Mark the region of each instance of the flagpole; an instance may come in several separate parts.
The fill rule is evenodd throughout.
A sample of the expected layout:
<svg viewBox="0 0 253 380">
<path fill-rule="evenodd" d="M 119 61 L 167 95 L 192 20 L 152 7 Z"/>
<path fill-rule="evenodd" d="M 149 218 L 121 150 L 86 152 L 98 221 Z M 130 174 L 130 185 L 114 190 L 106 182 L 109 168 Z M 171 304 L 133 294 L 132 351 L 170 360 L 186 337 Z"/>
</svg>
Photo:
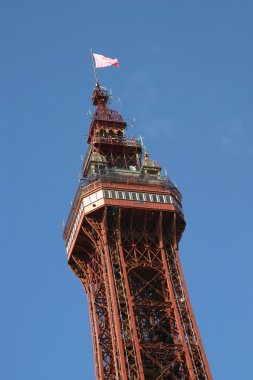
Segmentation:
<svg viewBox="0 0 253 380">
<path fill-rule="evenodd" d="M 96 69 L 95 61 L 92 49 L 90 49 L 91 56 L 93 64 L 94 75 L 95 77 L 96 87 L 98 84 L 98 79 Z"/>
</svg>

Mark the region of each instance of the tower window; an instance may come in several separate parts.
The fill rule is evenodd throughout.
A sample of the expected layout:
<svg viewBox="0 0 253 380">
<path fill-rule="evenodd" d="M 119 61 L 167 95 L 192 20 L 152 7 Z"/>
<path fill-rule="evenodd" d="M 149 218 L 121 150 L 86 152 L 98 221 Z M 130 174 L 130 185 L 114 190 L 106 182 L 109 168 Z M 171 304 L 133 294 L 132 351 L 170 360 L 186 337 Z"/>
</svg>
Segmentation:
<svg viewBox="0 0 253 380">
<path fill-rule="evenodd" d="M 137 201 L 137 193 L 133 193 L 135 192 L 131 193 L 132 199 L 132 200 Z"/>
<path fill-rule="evenodd" d="M 103 190 L 104 197 L 106 198 L 110 198 L 110 194 L 109 190 Z"/>
<path fill-rule="evenodd" d="M 83 200 L 83 205 L 86 206 L 90 203 L 89 201 L 89 197 L 85 197 Z"/>
<path fill-rule="evenodd" d="M 125 194 L 125 198 L 126 200 L 130 200 L 130 193 L 126 191 Z"/>
<path fill-rule="evenodd" d="M 110 137 L 114 137 L 115 135 L 113 130 L 111 128 L 109 131 L 109 135 Z"/>
<path fill-rule="evenodd" d="M 115 199 L 116 197 L 116 192 L 112 190 L 111 193 L 111 198 Z"/>
<path fill-rule="evenodd" d="M 102 198 L 103 197 L 103 193 L 101 189 L 100 191 L 97 192 L 97 200 Z"/>
<path fill-rule="evenodd" d="M 157 196 L 155 194 L 151 194 L 151 199 L 153 202 L 157 202 Z"/>
<path fill-rule="evenodd" d="M 170 196 L 166 195 L 165 198 L 166 203 L 171 203 Z"/>
<path fill-rule="evenodd" d="M 145 195 L 146 199 L 147 202 L 151 202 L 150 195 L 151 194 L 147 194 Z"/>
<path fill-rule="evenodd" d="M 117 194 L 117 198 L 119 199 L 123 199 L 123 192 L 122 191 L 118 191 Z"/>
<path fill-rule="evenodd" d="M 91 194 L 90 197 L 90 203 L 92 203 L 96 201 L 96 192 L 95 194 Z"/>
<path fill-rule="evenodd" d="M 143 193 L 139 193 L 138 195 L 139 199 L 139 201 L 144 202 L 144 194 Z"/>
<path fill-rule="evenodd" d="M 164 196 L 162 195 L 158 195 L 159 199 L 159 202 L 164 203 Z"/>
</svg>

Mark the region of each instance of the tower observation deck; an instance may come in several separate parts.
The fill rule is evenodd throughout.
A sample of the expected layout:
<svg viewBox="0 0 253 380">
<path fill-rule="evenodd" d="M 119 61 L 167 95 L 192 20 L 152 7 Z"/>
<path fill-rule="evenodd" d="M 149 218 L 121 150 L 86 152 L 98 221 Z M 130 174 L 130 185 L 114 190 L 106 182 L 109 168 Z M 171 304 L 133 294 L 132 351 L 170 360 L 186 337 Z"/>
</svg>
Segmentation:
<svg viewBox="0 0 253 380">
<path fill-rule="evenodd" d="M 162 178 L 160 165 L 143 152 L 141 140 L 126 137 L 126 123 L 119 112 L 108 108 L 108 92 L 97 83 L 93 92 L 92 99 L 95 110 L 90 126 L 88 140 L 89 147 L 82 168 L 82 177 L 65 226 L 64 232 L 69 266 L 81 282 L 87 294 L 89 308 L 94 354 L 96 380 L 173 380 L 212 379 L 189 299 L 178 254 L 178 245 L 185 227 L 181 195 L 178 189 L 168 178 Z"/>
</svg>

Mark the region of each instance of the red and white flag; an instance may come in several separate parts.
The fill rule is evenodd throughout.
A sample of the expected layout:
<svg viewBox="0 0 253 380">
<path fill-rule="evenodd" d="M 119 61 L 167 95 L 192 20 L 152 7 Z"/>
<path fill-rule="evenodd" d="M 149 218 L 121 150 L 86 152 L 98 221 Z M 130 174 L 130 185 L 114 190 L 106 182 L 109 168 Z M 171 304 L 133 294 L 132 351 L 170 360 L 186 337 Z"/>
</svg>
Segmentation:
<svg viewBox="0 0 253 380">
<path fill-rule="evenodd" d="M 119 63 L 118 59 L 114 59 L 106 57 L 102 55 L 93 53 L 93 55 L 95 62 L 95 67 L 97 68 L 101 68 L 109 66 L 114 66 L 119 67 Z"/>
</svg>

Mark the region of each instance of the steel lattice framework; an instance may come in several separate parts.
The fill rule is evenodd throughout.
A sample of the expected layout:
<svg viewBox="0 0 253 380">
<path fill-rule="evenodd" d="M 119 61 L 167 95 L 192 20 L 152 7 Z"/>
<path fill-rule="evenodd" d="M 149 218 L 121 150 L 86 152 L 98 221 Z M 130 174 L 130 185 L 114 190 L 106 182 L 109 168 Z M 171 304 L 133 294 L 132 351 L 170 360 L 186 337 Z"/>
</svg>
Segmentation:
<svg viewBox="0 0 253 380">
<path fill-rule="evenodd" d="M 181 202 L 181 194 L 168 178 L 162 179 L 160 165 L 149 158 L 147 152 L 142 161 L 142 145 L 136 138 L 128 139 L 125 135 L 126 124 L 120 114 L 107 107 L 108 95 L 106 90 L 97 84 L 93 93 L 93 103 L 97 108 L 91 123 L 88 140 L 90 145 L 83 167 L 83 174 L 64 232 L 70 268 L 81 280 L 88 297 L 94 352 L 96 379 L 137 380 L 161 380 L 212 379 L 189 299 L 178 254 L 178 244 L 185 227 L 185 223 Z"/>
</svg>

